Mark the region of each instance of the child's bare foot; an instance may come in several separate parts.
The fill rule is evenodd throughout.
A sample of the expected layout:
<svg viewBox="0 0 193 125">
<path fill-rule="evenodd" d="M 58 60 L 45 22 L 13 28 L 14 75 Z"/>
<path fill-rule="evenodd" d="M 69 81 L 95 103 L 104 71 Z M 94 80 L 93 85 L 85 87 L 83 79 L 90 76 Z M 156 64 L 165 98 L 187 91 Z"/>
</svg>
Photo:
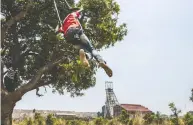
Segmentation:
<svg viewBox="0 0 193 125">
<path fill-rule="evenodd" d="M 83 65 L 87 67 L 90 67 L 90 65 L 86 57 L 85 53 L 83 49 L 80 49 L 79 53 L 80 57 L 80 60 Z"/>
<path fill-rule="evenodd" d="M 106 74 L 110 77 L 112 77 L 113 74 L 111 68 L 110 70 L 110 66 L 109 68 L 104 62 L 99 62 L 99 65 L 105 70 Z"/>
</svg>

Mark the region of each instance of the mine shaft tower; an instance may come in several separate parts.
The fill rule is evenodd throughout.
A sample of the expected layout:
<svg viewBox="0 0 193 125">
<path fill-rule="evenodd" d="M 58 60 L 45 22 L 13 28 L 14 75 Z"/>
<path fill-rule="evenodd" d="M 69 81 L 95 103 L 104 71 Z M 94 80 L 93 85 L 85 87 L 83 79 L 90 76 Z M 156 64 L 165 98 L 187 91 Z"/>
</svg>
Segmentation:
<svg viewBox="0 0 193 125">
<path fill-rule="evenodd" d="M 104 117 L 107 118 L 112 118 L 113 116 L 113 108 L 115 105 L 119 105 L 118 101 L 115 94 L 113 90 L 113 82 L 109 81 L 106 81 L 105 84 L 106 98 L 106 100 L 104 110 Z"/>
</svg>

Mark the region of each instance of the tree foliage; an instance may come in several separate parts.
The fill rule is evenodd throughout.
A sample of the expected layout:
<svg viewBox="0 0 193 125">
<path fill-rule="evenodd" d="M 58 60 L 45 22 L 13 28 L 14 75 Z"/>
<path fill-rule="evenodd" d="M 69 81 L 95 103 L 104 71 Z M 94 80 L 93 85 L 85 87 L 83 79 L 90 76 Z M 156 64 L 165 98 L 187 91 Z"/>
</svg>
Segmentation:
<svg viewBox="0 0 193 125">
<path fill-rule="evenodd" d="M 185 125 L 193 125 L 193 114 L 189 113 L 186 113 L 183 118 Z"/>
<path fill-rule="evenodd" d="M 175 105 L 174 103 L 170 103 L 169 106 L 172 112 L 172 116 L 171 114 L 172 118 L 172 122 L 176 125 L 179 125 L 179 115 L 181 112 L 181 110 L 178 110 Z"/>
<path fill-rule="evenodd" d="M 193 89 L 192 87 L 191 94 L 190 100 L 193 102 Z"/>
<path fill-rule="evenodd" d="M 56 12 L 54 8 L 53 0 L 2 0 L 1 12 L 4 17 L 1 21 L 1 36 L 1 47 L 2 67 L 1 84 L 3 89 L 9 92 L 12 92 L 17 90 L 24 94 L 29 91 L 36 89 L 40 87 L 49 85 L 53 90 L 53 91 L 63 95 L 65 91 L 70 92 L 72 96 L 79 96 L 83 95 L 82 90 L 84 90 L 95 85 L 95 75 L 97 68 L 95 61 L 91 61 L 91 68 L 85 68 L 79 63 L 77 54 L 79 53 L 70 45 L 63 40 L 58 39 L 53 30 L 58 23 Z M 117 25 L 117 15 L 119 14 L 120 8 L 118 4 L 113 0 L 80 0 L 77 6 L 82 6 L 85 10 L 81 19 L 86 34 L 92 41 L 95 47 L 100 50 L 102 48 L 107 48 L 113 45 L 118 41 L 122 40 L 127 33 L 126 24 Z M 60 15 L 63 20 L 70 11 L 67 8 L 64 0 L 58 0 L 57 3 Z M 7 69 L 11 69 L 15 74 L 13 80 L 6 80 L 8 74 Z M 71 6 L 75 6 L 74 0 L 67 0 Z"/>
</svg>

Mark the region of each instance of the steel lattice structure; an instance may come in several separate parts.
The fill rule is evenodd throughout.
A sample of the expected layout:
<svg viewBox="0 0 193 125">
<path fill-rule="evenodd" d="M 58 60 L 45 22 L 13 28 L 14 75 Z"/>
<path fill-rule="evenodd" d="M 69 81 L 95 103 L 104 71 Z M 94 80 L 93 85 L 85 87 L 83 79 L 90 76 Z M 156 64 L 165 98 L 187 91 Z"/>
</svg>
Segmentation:
<svg viewBox="0 0 193 125">
<path fill-rule="evenodd" d="M 118 101 L 115 94 L 113 90 L 113 82 L 107 81 L 106 80 L 105 84 L 106 98 L 104 115 L 105 118 L 112 117 L 113 117 L 113 108 L 115 105 L 119 105 Z"/>
</svg>

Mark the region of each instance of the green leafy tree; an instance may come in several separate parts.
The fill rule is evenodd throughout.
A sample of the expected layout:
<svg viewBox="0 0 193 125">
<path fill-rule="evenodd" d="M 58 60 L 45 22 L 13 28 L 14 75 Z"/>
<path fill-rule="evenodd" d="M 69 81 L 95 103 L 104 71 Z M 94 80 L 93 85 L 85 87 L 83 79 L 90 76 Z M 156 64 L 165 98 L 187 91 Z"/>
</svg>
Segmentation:
<svg viewBox="0 0 193 125">
<path fill-rule="evenodd" d="M 193 114 L 190 113 L 186 113 L 183 118 L 183 120 L 185 124 L 186 125 L 193 125 Z"/>
<path fill-rule="evenodd" d="M 155 120 L 158 125 L 162 124 L 164 120 L 164 117 L 163 119 L 162 115 L 158 110 L 155 115 Z"/>
<path fill-rule="evenodd" d="M 172 121 L 175 125 L 179 125 L 179 115 L 181 112 L 181 110 L 178 110 L 175 105 L 174 103 L 170 103 L 169 106 L 172 112 L 171 118 L 172 116 Z"/>
<path fill-rule="evenodd" d="M 192 87 L 191 94 L 190 100 L 193 102 L 193 89 Z"/>
<path fill-rule="evenodd" d="M 6 125 L 11 125 L 11 116 L 15 105 L 22 97 L 26 93 L 33 90 L 37 90 L 36 94 L 41 97 L 42 95 L 38 93 L 39 87 L 46 87 L 48 86 L 53 89 L 53 92 L 57 92 L 62 95 L 66 91 L 70 93 L 72 97 L 77 96 L 83 96 L 83 91 L 95 85 L 95 75 L 97 68 L 95 61 L 91 61 L 91 68 L 85 68 L 81 66 L 78 60 L 77 51 L 70 45 L 63 40 L 58 39 L 53 30 L 58 23 L 56 12 L 54 8 L 53 0 L 2 0 L 1 7 L 1 14 L 4 16 L 1 20 L 1 74 L 1 101 L 2 99 L 1 121 Z M 77 6 L 82 6 L 85 10 L 81 19 L 86 35 L 90 38 L 94 45 L 99 50 L 113 46 L 117 41 L 121 41 L 127 33 L 126 24 L 117 25 L 117 18 L 120 11 L 120 6 L 113 0 L 80 0 Z M 65 0 L 56 0 L 61 18 L 64 19 L 69 12 L 65 3 Z M 75 6 L 73 0 L 67 0 L 71 6 Z M 8 77 L 11 73 L 14 77 Z M 11 72 L 7 72 L 8 68 Z"/>
<path fill-rule="evenodd" d="M 33 113 L 36 113 L 36 109 L 33 109 Z"/>
</svg>

